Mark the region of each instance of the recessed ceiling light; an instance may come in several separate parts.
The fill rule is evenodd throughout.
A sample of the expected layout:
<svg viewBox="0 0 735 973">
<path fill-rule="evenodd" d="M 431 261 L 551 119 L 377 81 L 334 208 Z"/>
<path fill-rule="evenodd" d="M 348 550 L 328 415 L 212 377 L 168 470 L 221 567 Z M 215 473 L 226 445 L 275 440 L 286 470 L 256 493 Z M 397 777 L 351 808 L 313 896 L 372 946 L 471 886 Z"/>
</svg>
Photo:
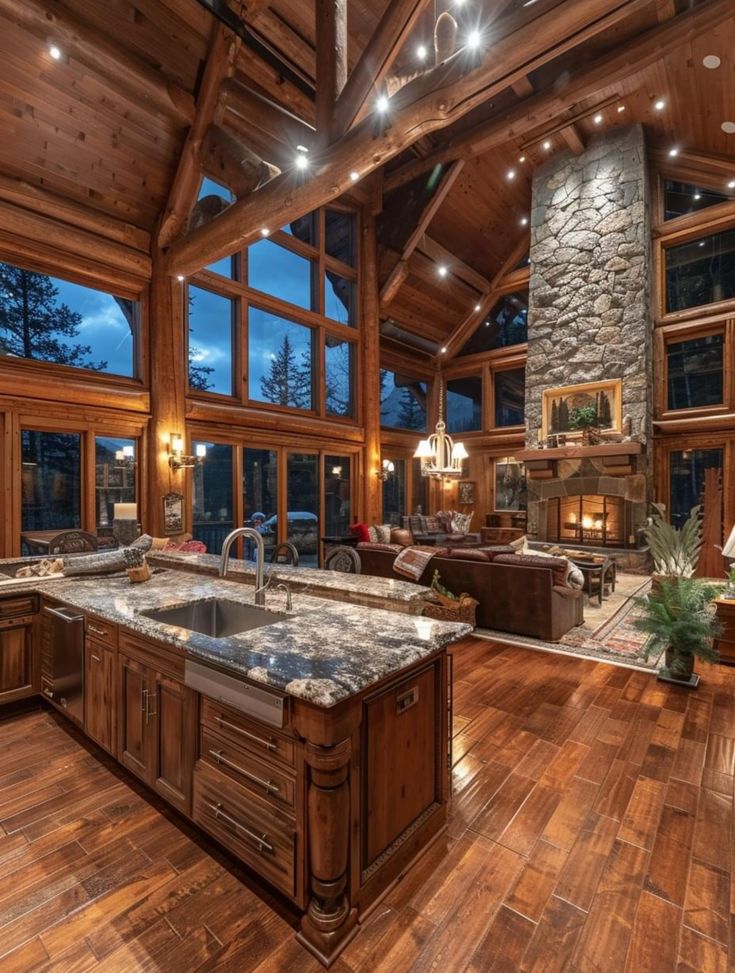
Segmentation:
<svg viewBox="0 0 735 973">
<path fill-rule="evenodd" d="M 523 163 L 526 161 L 526 157 L 525 155 L 521 155 L 519 158 L 519 163 Z"/>
<path fill-rule="evenodd" d="M 659 99 L 654 102 L 654 109 L 658 111 L 662 111 L 665 107 L 665 102 L 663 99 Z"/>
<path fill-rule="evenodd" d="M 552 142 L 549 140 L 545 140 L 542 146 L 544 150 L 549 151 L 552 147 Z"/>
<path fill-rule="evenodd" d="M 603 121 L 603 114 L 599 113 L 594 116 L 593 120 L 596 125 L 600 125 Z"/>
<path fill-rule="evenodd" d="M 701 240 L 703 241 L 699 241 L 699 247 L 704 247 L 706 242 L 707 241 Z"/>
<path fill-rule="evenodd" d="M 476 313 L 481 311 L 481 304 L 476 304 L 474 309 Z"/>
<path fill-rule="evenodd" d="M 295 164 L 298 169 L 303 170 L 307 169 L 309 164 L 308 158 L 304 152 L 298 152 L 295 160 Z"/>
<path fill-rule="evenodd" d="M 479 48 L 482 41 L 482 35 L 478 30 L 474 30 L 470 32 L 467 38 L 467 47 L 472 50 Z"/>
<path fill-rule="evenodd" d="M 425 45 L 422 44 L 417 47 L 416 53 L 419 60 L 423 61 L 427 58 L 428 53 L 427 49 Z"/>
<path fill-rule="evenodd" d="M 506 178 L 511 181 L 515 179 L 516 175 L 516 171 L 514 169 L 510 169 L 506 174 Z"/>
<path fill-rule="evenodd" d="M 701 200 L 701 194 L 699 193 L 695 193 L 693 197 L 694 200 L 697 201 Z"/>
<path fill-rule="evenodd" d="M 735 134 L 735 122 L 731 121 L 724 121 L 721 126 L 722 131 L 728 134 Z"/>
<path fill-rule="evenodd" d="M 679 149 L 676 147 L 672 147 L 669 151 L 669 153 L 668 153 L 670 157 L 676 157 L 679 153 Z"/>
<path fill-rule="evenodd" d="M 626 110 L 626 106 L 624 105 L 619 105 L 617 108 L 617 112 L 620 113 L 624 112 Z"/>
<path fill-rule="evenodd" d="M 721 59 L 716 55 L 708 55 L 703 58 L 703 65 L 708 69 L 713 70 L 719 68 L 721 64 Z"/>
<path fill-rule="evenodd" d="M 177 275 L 177 281 L 182 282 L 183 282 L 185 278 L 184 277 L 183 275 Z"/>
<path fill-rule="evenodd" d="M 443 278 L 447 276 L 448 270 L 445 265 L 439 265 L 437 269 L 438 275 Z"/>
<path fill-rule="evenodd" d="M 385 112 L 388 108 L 389 104 L 389 98 L 385 95 L 381 95 L 377 98 L 376 105 L 377 110 L 381 112 Z"/>
<path fill-rule="evenodd" d="M 727 187 L 729 189 L 735 189 L 735 180 L 732 180 L 728 182 Z"/>
<path fill-rule="evenodd" d="M 260 233 L 261 237 L 268 237 L 270 234 L 270 230 L 267 228 L 261 228 Z"/>
<path fill-rule="evenodd" d="M 447 347 L 445 346 L 441 348 L 441 353 L 444 354 L 447 352 Z"/>
<path fill-rule="evenodd" d="M 48 52 L 51 58 L 55 60 L 61 60 L 62 53 L 58 46 L 51 44 L 49 47 Z"/>
<path fill-rule="evenodd" d="M 350 178 L 352 182 L 356 182 L 358 181 L 360 177 L 358 172 L 353 170 L 350 174 Z"/>
<path fill-rule="evenodd" d="M 524 227 L 528 225 L 528 218 L 524 216 L 525 217 L 522 217 L 520 221 L 520 225 Z"/>
</svg>

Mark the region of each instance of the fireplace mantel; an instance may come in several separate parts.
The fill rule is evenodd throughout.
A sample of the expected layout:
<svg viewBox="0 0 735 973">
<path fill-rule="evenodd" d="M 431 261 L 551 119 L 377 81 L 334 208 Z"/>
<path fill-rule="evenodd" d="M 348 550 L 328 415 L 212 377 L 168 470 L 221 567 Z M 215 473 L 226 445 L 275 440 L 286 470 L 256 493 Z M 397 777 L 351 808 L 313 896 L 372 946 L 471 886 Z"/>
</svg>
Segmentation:
<svg viewBox="0 0 735 973">
<path fill-rule="evenodd" d="M 518 460 L 525 463 L 534 462 L 544 462 L 554 460 L 573 459 L 589 457 L 622 456 L 629 456 L 640 455 L 645 450 L 640 442 L 628 442 L 626 443 L 605 443 L 596 445 L 584 446 L 565 445 L 561 447 L 528 449 L 514 452 L 514 456 Z"/>
</svg>

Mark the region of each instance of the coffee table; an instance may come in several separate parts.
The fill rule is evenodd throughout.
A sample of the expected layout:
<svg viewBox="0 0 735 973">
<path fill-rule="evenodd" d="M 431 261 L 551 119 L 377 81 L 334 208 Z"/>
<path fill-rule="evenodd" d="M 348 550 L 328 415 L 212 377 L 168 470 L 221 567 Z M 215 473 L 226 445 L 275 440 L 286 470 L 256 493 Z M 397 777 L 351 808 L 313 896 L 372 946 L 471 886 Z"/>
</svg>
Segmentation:
<svg viewBox="0 0 735 973">
<path fill-rule="evenodd" d="M 611 590 L 615 591 L 616 575 L 616 569 L 615 562 L 607 558 L 599 561 L 571 559 L 573 564 L 584 574 L 584 585 L 583 589 L 591 599 L 596 596 L 601 607 L 604 596 L 604 592 L 606 580 L 611 586 Z"/>
</svg>

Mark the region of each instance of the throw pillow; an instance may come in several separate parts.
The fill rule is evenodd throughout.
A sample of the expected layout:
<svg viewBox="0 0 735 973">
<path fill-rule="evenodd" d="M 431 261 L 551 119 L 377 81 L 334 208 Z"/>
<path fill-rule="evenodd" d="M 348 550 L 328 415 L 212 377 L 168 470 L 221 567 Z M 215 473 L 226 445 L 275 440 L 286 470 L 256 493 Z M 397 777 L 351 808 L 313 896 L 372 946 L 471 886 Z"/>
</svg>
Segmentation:
<svg viewBox="0 0 735 973">
<path fill-rule="evenodd" d="M 368 542 L 370 539 L 368 525 L 355 522 L 350 529 L 350 532 L 356 536 L 359 542 Z"/>
<path fill-rule="evenodd" d="M 489 562 L 492 558 L 488 552 L 480 549 L 472 548 L 451 548 L 446 556 L 453 559 L 457 559 L 482 562 Z"/>
<path fill-rule="evenodd" d="M 527 536 L 525 535 L 520 538 L 513 540 L 509 542 L 509 546 L 511 546 L 516 553 L 521 553 L 527 550 Z"/>
<path fill-rule="evenodd" d="M 388 524 L 384 524 L 382 525 L 375 525 L 375 528 L 377 536 L 376 538 L 377 542 L 387 544 L 391 543 L 391 536 L 392 526 Z"/>
<path fill-rule="evenodd" d="M 467 533 L 470 527 L 473 515 L 473 513 L 467 513 L 455 512 L 452 519 L 452 531 L 458 533 Z"/>
<path fill-rule="evenodd" d="M 399 528 L 392 528 L 390 535 L 390 542 L 396 544 L 403 546 L 409 546 L 413 544 L 413 537 L 411 532 L 409 529 Z"/>
<path fill-rule="evenodd" d="M 439 511 L 436 514 L 436 519 L 439 525 L 438 529 L 447 533 L 453 533 L 453 512 Z"/>
<path fill-rule="evenodd" d="M 370 543 L 378 543 L 378 533 L 376 527 L 372 525 L 368 527 L 368 538 Z"/>
<path fill-rule="evenodd" d="M 423 517 L 424 533 L 439 533 L 442 529 L 438 516 L 434 515 L 427 515 Z"/>
</svg>

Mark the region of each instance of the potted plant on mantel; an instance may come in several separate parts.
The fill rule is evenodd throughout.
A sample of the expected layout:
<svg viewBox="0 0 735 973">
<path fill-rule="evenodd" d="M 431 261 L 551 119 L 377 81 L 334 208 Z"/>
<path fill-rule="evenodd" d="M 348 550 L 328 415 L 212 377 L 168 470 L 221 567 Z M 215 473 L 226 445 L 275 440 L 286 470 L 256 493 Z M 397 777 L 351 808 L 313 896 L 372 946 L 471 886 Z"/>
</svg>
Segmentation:
<svg viewBox="0 0 735 973">
<path fill-rule="evenodd" d="M 589 405 L 587 406 L 582 406 L 572 409 L 569 415 L 569 425 L 572 430 L 581 430 L 582 434 L 582 441 L 583 445 L 593 445 L 599 441 L 599 420 L 595 406 Z"/>
<path fill-rule="evenodd" d="M 658 670 L 657 678 L 662 681 L 689 688 L 697 688 L 701 677 L 694 672 L 694 657 L 716 662 L 718 656 L 712 641 L 718 635 L 719 625 L 711 603 L 719 593 L 720 586 L 690 577 L 662 578 L 656 592 L 635 600 L 643 615 L 634 621 L 636 628 L 652 636 L 644 651 L 646 659 L 655 652 L 665 651 L 664 666 Z"/>
</svg>

